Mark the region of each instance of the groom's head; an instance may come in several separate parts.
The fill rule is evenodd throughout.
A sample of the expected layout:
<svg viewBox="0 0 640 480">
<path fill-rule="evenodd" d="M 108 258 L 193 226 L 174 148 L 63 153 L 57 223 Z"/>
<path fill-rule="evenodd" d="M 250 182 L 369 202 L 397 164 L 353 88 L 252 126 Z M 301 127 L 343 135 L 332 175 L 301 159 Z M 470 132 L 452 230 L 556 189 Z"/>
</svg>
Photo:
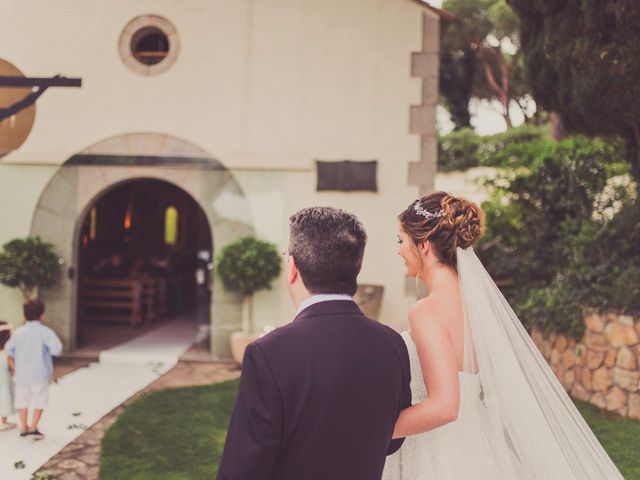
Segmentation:
<svg viewBox="0 0 640 480">
<path fill-rule="evenodd" d="M 294 289 L 298 274 L 304 287 L 309 293 L 337 293 L 353 295 L 357 288 L 357 277 L 361 268 L 367 237 L 363 226 L 355 216 L 340 209 L 329 207 L 314 207 L 301 210 L 290 217 L 289 268 L 289 287 Z"/>
</svg>

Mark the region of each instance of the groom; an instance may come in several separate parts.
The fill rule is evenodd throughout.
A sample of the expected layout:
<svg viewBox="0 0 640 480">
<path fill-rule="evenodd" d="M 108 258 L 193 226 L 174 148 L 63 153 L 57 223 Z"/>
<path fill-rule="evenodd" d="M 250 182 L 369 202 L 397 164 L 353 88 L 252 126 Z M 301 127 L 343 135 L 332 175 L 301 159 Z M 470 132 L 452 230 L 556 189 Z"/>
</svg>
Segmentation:
<svg viewBox="0 0 640 480">
<path fill-rule="evenodd" d="M 391 440 L 397 416 L 411 402 L 409 360 L 404 340 L 392 329 L 365 317 L 353 300 L 366 242 L 366 234 L 362 225 L 354 215 L 328 206 L 303 209 L 291 217 L 287 273 L 288 289 L 298 310 L 293 322 L 274 331 L 249 345 L 245 353 L 240 384 L 217 480 L 380 480 L 386 456 L 400 448 L 402 440 Z"/>
</svg>

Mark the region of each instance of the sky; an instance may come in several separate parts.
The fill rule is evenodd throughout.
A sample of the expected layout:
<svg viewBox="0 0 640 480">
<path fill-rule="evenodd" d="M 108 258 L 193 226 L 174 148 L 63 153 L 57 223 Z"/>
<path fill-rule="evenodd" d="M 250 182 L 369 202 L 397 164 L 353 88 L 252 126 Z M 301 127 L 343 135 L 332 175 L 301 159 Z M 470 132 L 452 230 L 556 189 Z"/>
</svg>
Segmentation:
<svg viewBox="0 0 640 480">
<path fill-rule="evenodd" d="M 502 107 L 498 101 L 491 101 L 472 99 L 470 103 L 471 121 L 472 126 L 479 135 L 489 135 L 505 131 L 507 128 L 506 124 L 500 112 Z M 453 124 L 446 109 L 439 105 L 436 112 L 436 121 L 438 132 L 442 135 L 449 133 L 453 128 Z M 522 113 L 516 106 L 512 105 L 510 110 L 513 126 L 517 126 L 523 123 L 524 117 Z"/>
</svg>

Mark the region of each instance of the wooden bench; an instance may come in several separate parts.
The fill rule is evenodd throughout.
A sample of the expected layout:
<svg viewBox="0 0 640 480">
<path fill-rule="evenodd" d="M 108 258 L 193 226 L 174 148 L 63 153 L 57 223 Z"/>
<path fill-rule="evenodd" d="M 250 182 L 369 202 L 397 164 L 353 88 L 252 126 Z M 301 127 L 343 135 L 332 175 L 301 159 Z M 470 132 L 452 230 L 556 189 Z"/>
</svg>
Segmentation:
<svg viewBox="0 0 640 480">
<path fill-rule="evenodd" d="M 84 321 L 109 322 L 126 322 L 137 327 L 144 319 L 143 314 L 156 309 L 148 308 L 143 312 L 143 302 L 155 303 L 148 298 L 155 294 L 153 289 L 148 287 L 149 281 L 144 279 L 132 279 L 128 278 L 118 279 L 95 279 L 87 278 L 82 281 L 81 288 L 81 314 Z"/>
</svg>

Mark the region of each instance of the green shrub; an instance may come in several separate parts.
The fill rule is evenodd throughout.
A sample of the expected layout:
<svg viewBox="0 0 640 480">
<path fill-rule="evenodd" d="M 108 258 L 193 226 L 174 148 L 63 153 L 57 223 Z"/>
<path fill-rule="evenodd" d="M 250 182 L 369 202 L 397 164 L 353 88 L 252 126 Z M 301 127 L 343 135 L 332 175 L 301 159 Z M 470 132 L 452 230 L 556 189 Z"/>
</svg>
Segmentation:
<svg viewBox="0 0 640 480">
<path fill-rule="evenodd" d="M 244 237 L 222 248 L 216 259 L 216 270 L 226 290 L 239 292 L 247 297 L 249 308 L 249 333 L 253 333 L 253 296 L 255 292 L 265 289 L 270 289 L 272 281 L 281 273 L 281 257 L 278 252 L 275 245 L 252 237 Z"/>
<path fill-rule="evenodd" d="M 525 125 L 497 134 L 488 136 L 479 136 L 473 129 L 467 128 L 459 129 L 439 138 L 438 151 L 438 170 L 441 172 L 460 171 L 479 166 L 507 167 L 526 166 L 536 157 L 541 146 L 538 142 L 544 140 L 544 144 L 553 145 L 548 128 Z"/>
<path fill-rule="evenodd" d="M 512 167 L 486 183 L 493 193 L 491 199 L 483 204 L 487 217 L 487 233 L 478 246 L 479 254 L 526 326 L 538 325 L 544 329 L 568 333 L 577 337 L 582 333 L 584 308 L 634 310 L 638 302 L 628 288 L 622 293 L 614 291 L 623 279 L 638 278 L 640 262 L 628 262 L 636 254 L 640 239 L 632 236 L 634 220 L 638 226 L 637 206 L 624 208 L 610 220 L 604 220 L 606 211 L 616 204 L 630 202 L 625 190 L 615 190 L 603 201 L 603 193 L 610 177 L 629 168 L 614 144 L 577 136 L 553 143 L 544 138 L 520 144 L 513 157 L 502 159 Z M 631 240 L 622 245 L 624 234 Z"/>
<path fill-rule="evenodd" d="M 640 203 L 637 198 L 628 198 L 623 207 L 613 218 L 585 224 L 574 243 L 574 250 L 567 269 L 567 276 L 570 282 L 578 286 L 584 293 L 582 300 L 583 305 L 602 311 L 614 311 L 640 316 Z"/>
<path fill-rule="evenodd" d="M 478 156 L 478 152 L 482 142 L 482 137 L 476 134 L 474 130 L 469 128 L 464 128 L 454 131 L 440 138 L 438 144 L 438 170 L 442 172 L 465 170 L 479 165 Z"/>
<path fill-rule="evenodd" d="M 59 259 L 54 250 L 53 245 L 42 241 L 39 236 L 20 239 L 15 239 L 5 244 L 0 252 L 0 283 L 7 286 L 20 289 L 25 299 L 37 298 L 40 287 L 50 287 L 55 283 L 60 269 Z"/>
<path fill-rule="evenodd" d="M 547 128 L 525 125 L 497 134 L 482 138 L 482 144 L 478 153 L 478 163 L 482 166 L 504 167 L 508 168 L 525 167 L 539 157 L 542 150 L 549 150 L 553 148 L 554 143 Z"/>
</svg>

